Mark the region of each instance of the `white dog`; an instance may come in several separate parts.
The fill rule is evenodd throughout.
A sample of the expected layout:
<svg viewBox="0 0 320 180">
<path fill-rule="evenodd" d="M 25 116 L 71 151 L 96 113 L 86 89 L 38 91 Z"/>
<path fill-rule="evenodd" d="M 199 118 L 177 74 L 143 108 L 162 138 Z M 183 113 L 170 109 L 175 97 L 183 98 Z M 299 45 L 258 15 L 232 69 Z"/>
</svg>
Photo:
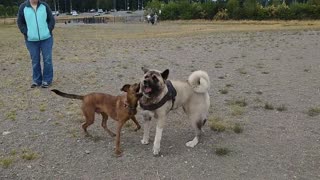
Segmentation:
<svg viewBox="0 0 320 180">
<path fill-rule="evenodd" d="M 150 122 L 153 116 L 157 121 L 157 126 L 153 149 L 153 155 L 159 155 L 160 151 L 160 143 L 165 122 L 167 118 L 167 115 L 170 110 L 182 107 L 184 111 L 188 116 L 191 121 L 192 125 L 195 130 L 195 136 L 193 140 L 186 143 L 186 146 L 193 147 L 198 144 L 202 126 L 204 125 L 207 119 L 210 102 L 208 91 L 210 84 L 209 75 L 204 71 L 195 71 L 189 76 L 187 81 L 171 81 L 167 80 L 169 73 L 168 69 L 162 72 L 155 70 L 150 70 L 143 67 L 144 75 L 140 83 L 140 90 L 143 94 L 143 96 L 140 100 L 140 106 L 143 110 L 142 113 L 144 121 L 144 133 L 142 141 L 141 139 L 142 144 L 148 144 L 149 140 Z"/>
</svg>

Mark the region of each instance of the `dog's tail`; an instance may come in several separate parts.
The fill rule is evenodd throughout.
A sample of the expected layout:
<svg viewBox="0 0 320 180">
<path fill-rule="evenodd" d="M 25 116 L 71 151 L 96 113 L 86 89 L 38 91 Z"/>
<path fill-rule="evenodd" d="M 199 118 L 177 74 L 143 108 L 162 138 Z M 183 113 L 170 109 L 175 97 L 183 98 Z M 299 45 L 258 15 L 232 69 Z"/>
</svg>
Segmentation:
<svg viewBox="0 0 320 180">
<path fill-rule="evenodd" d="M 50 90 L 52 91 L 58 95 L 59 95 L 63 97 L 74 99 L 76 99 L 83 100 L 84 96 L 72 94 L 68 94 L 60 91 L 56 89 L 52 89 L 54 90 Z"/>
<path fill-rule="evenodd" d="M 199 70 L 197 71 L 195 71 L 189 76 L 188 81 L 191 86 L 195 92 L 199 93 L 203 93 L 207 92 L 210 87 L 210 80 L 208 75 L 207 72 Z"/>
</svg>

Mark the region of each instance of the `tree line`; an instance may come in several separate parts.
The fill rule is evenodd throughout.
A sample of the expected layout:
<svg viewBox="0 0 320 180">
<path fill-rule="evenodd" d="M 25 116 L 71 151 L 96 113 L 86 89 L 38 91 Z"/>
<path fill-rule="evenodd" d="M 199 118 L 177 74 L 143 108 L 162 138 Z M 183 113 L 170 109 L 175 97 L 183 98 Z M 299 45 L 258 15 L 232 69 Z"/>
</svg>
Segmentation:
<svg viewBox="0 0 320 180">
<path fill-rule="evenodd" d="M 285 20 L 298 19 L 320 19 L 320 0 L 220 0 L 214 1 L 200 0 L 196 2 L 188 0 L 178 0 L 166 2 L 168 0 L 153 0 L 147 4 L 147 13 L 157 13 L 161 10 L 160 18 L 163 20 L 192 19 L 208 19 L 223 20 L 232 19 L 236 20 L 245 19 L 261 20 L 274 19 L 281 19 Z"/>
<path fill-rule="evenodd" d="M 253 19 L 257 20 L 270 19 L 320 19 L 320 0 L 42 0 L 48 3 L 53 10 L 58 10 L 61 12 L 70 12 L 72 9 L 80 12 L 87 12 L 93 9 L 98 9 L 109 10 L 113 9 L 120 10 L 129 10 L 133 11 L 139 9 L 145 9 L 147 13 L 153 13 L 157 12 L 160 18 L 164 20 L 187 19 Z M 20 4 L 26 0 L 0 0 L 0 17 L 12 16 L 16 16 Z M 161 14 L 159 14 L 159 10 L 161 10 Z"/>
</svg>

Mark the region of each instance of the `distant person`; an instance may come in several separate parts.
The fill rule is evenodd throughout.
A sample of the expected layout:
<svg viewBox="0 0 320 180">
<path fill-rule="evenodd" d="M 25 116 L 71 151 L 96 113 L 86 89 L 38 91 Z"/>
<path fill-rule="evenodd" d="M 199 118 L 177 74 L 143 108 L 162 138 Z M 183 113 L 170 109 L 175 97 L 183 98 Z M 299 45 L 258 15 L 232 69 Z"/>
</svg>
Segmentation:
<svg viewBox="0 0 320 180">
<path fill-rule="evenodd" d="M 156 14 L 155 12 L 154 19 L 154 24 L 157 24 L 158 18 L 157 12 Z"/>
<path fill-rule="evenodd" d="M 150 23 L 150 22 L 151 17 L 149 13 L 147 16 L 147 22 Z"/>
<path fill-rule="evenodd" d="M 53 37 L 52 32 L 56 23 L 51 10 L 47 3 L 43 2 L 40 0 L 27 0 L 20 5 L 18 14 L 17 23 L 19 28 L 25 39 L 26 46 L 30 54 L 32 62 L 33 76 L 33 80 L 31 86 L 32 89 L 40 85 L 42 88 L 46 88 L 51 85 L 53 78 L 52 50 L 53 46 Z M 42 54 L 43 62 L 43 74 L 40 61 L 41 58 L 40 53 Z"/>
</svg>

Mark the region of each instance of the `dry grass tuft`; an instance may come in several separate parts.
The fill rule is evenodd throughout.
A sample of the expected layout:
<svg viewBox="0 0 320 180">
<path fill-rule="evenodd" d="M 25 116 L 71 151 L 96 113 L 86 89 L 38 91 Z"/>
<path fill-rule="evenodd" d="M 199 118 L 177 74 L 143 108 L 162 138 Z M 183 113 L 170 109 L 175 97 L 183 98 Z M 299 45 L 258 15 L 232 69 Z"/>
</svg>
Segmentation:
<svg viewBox="0 0 320 180">
<path fill-rule="evenodd" d="M 221 117 L 212 117 L 208 119 L 209 126 L 211 130 L 218 132 L 222 132 L 225 131 L 228 125 L 227 124 Z"/>
<path fill-rule="evenodd" d="M 320 107 L 311 107 L 313 108 L 309 108 L 309 110 L 307 112 L 308 115 L 312 117 L 320 115 Z"/>
<path fill-rule="evenodd" d="M 227 148 L 216 148 L 215 153 L 219 156 L 225 156 L 227 155 L 232 151 Z"/>
</svg>

